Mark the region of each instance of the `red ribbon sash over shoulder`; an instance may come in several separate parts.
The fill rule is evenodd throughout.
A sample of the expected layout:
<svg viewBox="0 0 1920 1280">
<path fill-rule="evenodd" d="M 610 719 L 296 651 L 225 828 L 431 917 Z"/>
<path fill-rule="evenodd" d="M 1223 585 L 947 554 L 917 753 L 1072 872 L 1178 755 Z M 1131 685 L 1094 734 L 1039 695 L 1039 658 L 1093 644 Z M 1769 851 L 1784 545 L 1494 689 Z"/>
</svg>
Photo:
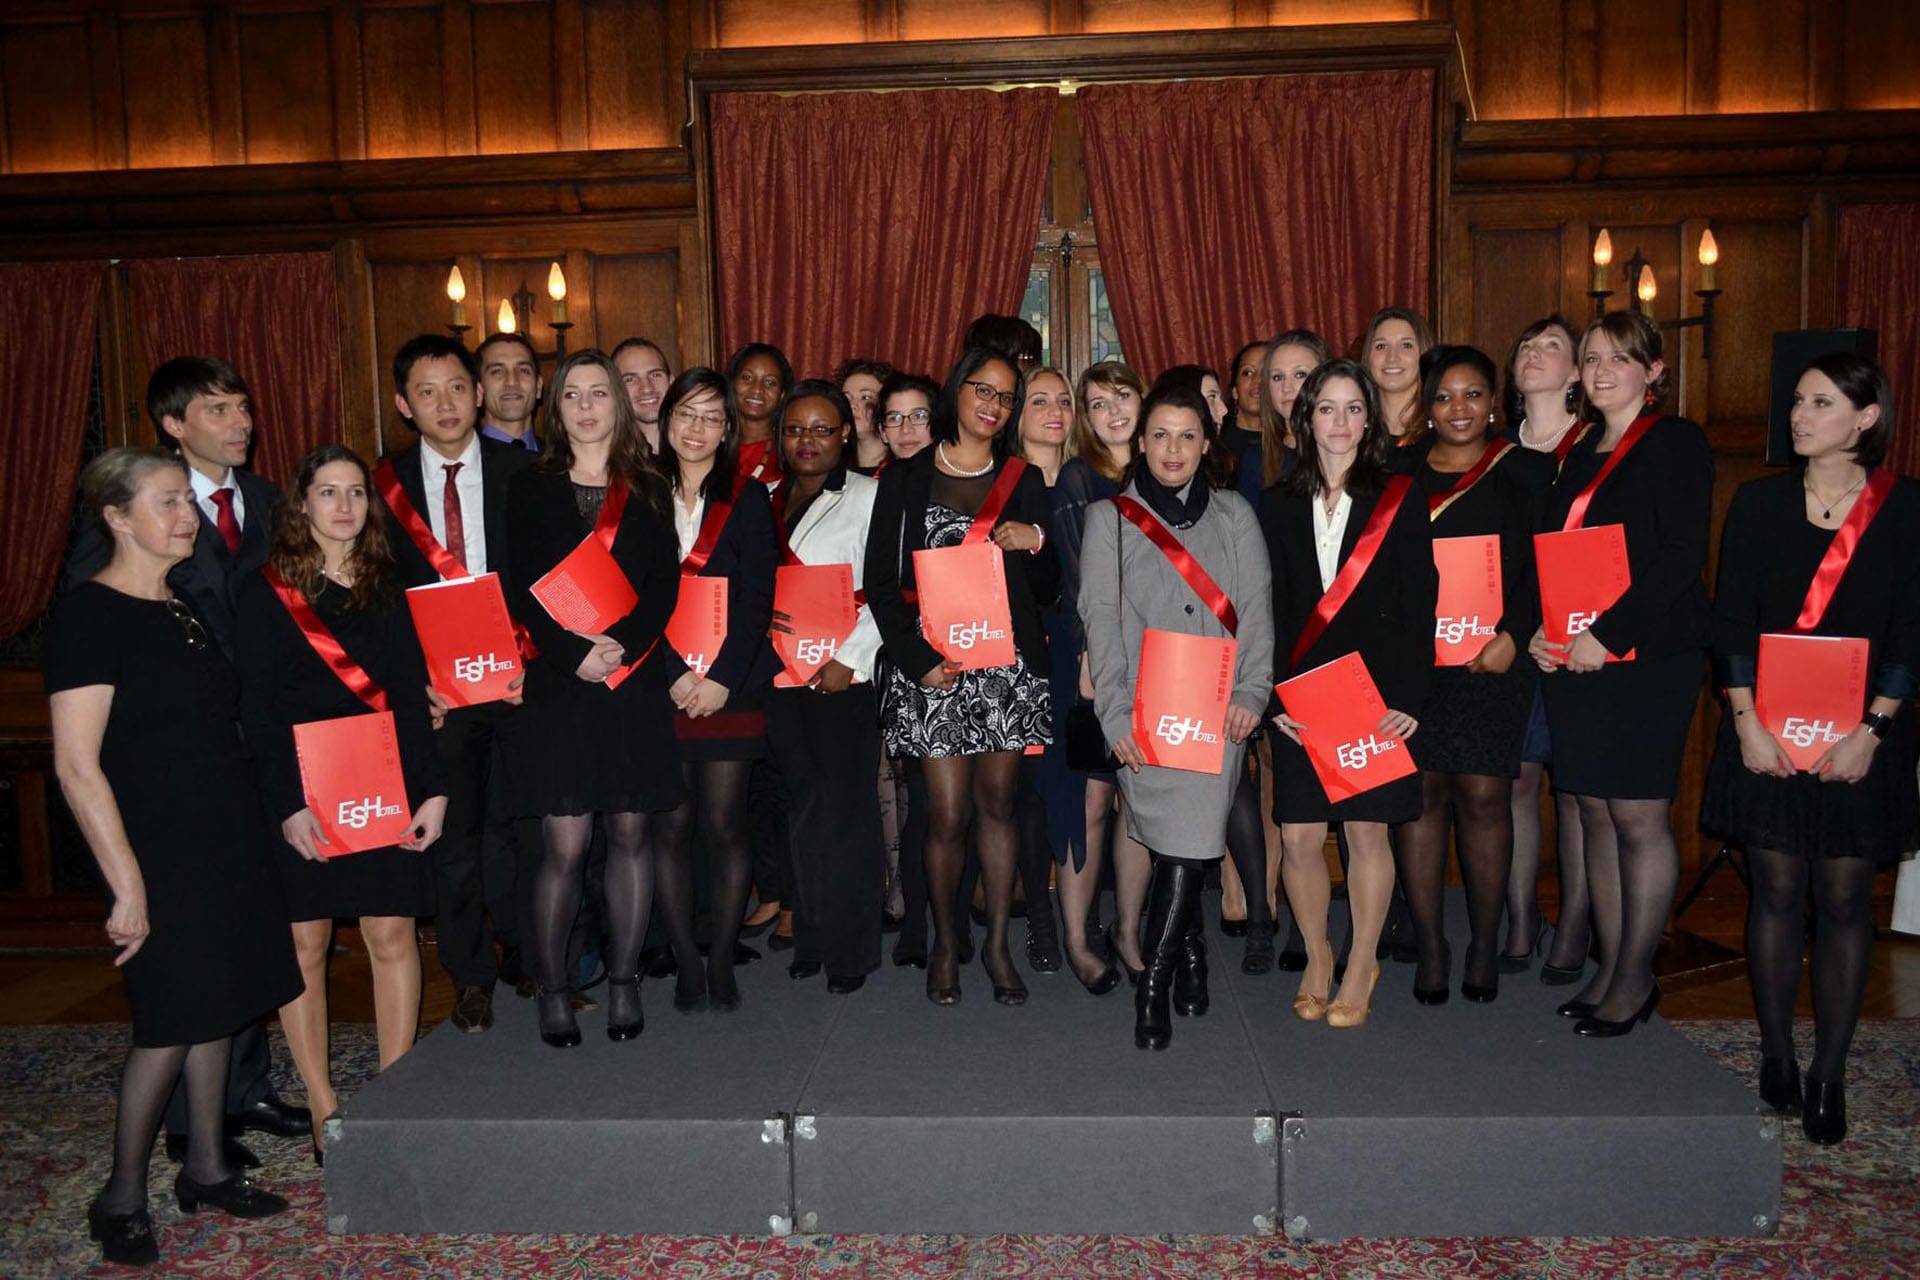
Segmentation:
<svg viewBox="0 0 1920 1280">
<path fill-rule="evenodd" d="M 963 540 L 963 545 L 984 542 L 991 536 L 994 526 L 1005 508 L 1027 466 L 1023 460 L 1009 457 L 986 495 Z"/>
<path fill-rule="evenodd" d="M 1817 627 L 1826 612 L 1864 533 L 1878 514 L 1895 485 L 1895 476 L 1887 470 L 1877 470 L 1868 479 L 1861 493 L 1826 551 L 1810 585 L 1801 611 L 1791 630 L 1804 635 Z"/>
<path fill-rule="evenodd" d="M 413 543 L 440 577 L 449 579 L 468 577 L 469 572 L 465 565 L 448 551 L 433 535 L 429 524 L 407 496 L 390 458 L 384 458 L 375 469 L 373 477 L 375 487 Z"/>
<path fill-rule="evenodd" d="M 1389 478 L 1352 551 L 1317 604 L 1291 649 L 1290 664 L 1296 667 L 1351 596 L 1370 568 L 1399 510 L 1411 488 L 1412 476 L 1396 475 Z"/>
<path fill-rule="evenodd" d="M 604 549 L 611 553 L 629 495 L 629 487 L 619 479 L 612 479 L 591 533 L 601 542 Z"/>
<path fill-rule="evenodd" d="M 304 596 L 294 588 L 269 564 L 262 569 L 264 578 L 278 597 L 313 650 L 348 688 L 376 713 L 391 710 L 384 691 L 360 665 L 351 657 Z"/>
<path fill-rule="evenodd" d="M 1504 458 L 1518 447 L 1510 441 L 1503 440 L 1492 443 L 1482 454 L 1481 458 L 1446 491 L 1428 496 L 1430 519 L 1436 519 L 1469 491 Z"/>
<path fill-rule="evenodd" d="M 688 554 L 681 562 L 680 570 L 683 577 L 698 576 L 709 561 L 723 532 L 734 505 L 731 501 L 708 503 L 704 511 L 700 530 L 695 542 Z"/>
<path fill-rule="evenodd" d="M 1142 504 L 1130 497 L 1120 496 L 1113 500 L 1118 511 L 1164 554 L 1187 584 L 1218 619 L 1230 635 L 1237 635 L 1237 612 L 1226 593 L 1173 533 Z"/>
<path fill-rule="evenodd" d="M 1579 423 L 1567 430 L 1551 452 L 1558 464 L 1563 465 L 1566 459 L 1591 428 L 1591 424 Z"/>
<path fill-rule="evenodd" d="M 1658 419 L 1657 415 L 1647 414 L 1636 419 L 1625 432 L 1594 478 L 1575 497 L 1563 526 L 1563 532 L 1581 528 L 1586 513 L 1598 489 L 1626 456 L 1645 436 Z"/>
</svg>

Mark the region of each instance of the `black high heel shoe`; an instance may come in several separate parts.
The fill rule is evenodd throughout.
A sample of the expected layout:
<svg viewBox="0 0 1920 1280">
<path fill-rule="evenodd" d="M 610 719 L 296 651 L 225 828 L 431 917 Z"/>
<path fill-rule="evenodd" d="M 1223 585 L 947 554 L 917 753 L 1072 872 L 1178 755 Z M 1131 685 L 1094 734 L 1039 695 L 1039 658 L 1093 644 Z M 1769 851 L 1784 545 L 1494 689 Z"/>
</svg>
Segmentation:
<svg viewBox="0 0 1920 1280">
<path fill-rule="evenodd" d="M 1223 935 L 1230 938 L 1242 938 L 1248 935 L 1249 924 L 1247 918 L 1231 919 L 1223 915 L 1220 920 L 1220 930 Z"/>
<path fill-rule="evenodd" d="M 1531 966 L 1534 956 L 1538 954 L 1547 929 L 1546 923 L 1543 917 L 1537 921 L 1531 945 L 1526 952 L 1518 955 L 1500 954 L 1497 960 L 1498 972 L 1511 973 L 1523 972 Z"/>
<path fill-rule="evenodd" d="M 571 1002 L 571 992 L 565 987 L 553 991 L 541 986 L 536 996 L 539 1033 L 543 1042 L 555 1048 L 570 1048 L 579 1046 L 582 1040 Z"/>
<path fill-rule="evenodd" d="M 1013 1007 L 1023 1006 L 1027 1001 L 1029 994 L 1008 954 L 1005 961 L 1006 972 L 1011 975 L 1010 983 L 1003 985 L 993 974 L 993 968 L 987 956 L 982 954 L 982 967 L 986 970 L 992 986 L 992 997 L 995 1002 L 1004 1006 Z"/>
<path fill-rule="evenodd" d="M 1483 985 L 1470 982 L 1463 978 L 1460 987 L 1460 993 L 1466 1000 L 1477 1003 L 1490 1003 L 1497 999 L 1499 992 L 1497 981 L 1491 985 Z"/>
<path fill-rule="evenodd" d="M 1130 985 L 1137 986 L 1145 970 L 1132 968 L 1119 951 L 1114 940 L 1114 924 L 1109 924 L 1103 933 L 1108 951 L 1113 963 L 1121 969 Z"/>
<path fill-rule="evenodd" d="M 285 1211 L 289 1206 L 285 1199 L 253 1185 L 245 1175 L 237 1173 L 216 1184 L 201 1184 L 190 1178 L 183 1167 L 176 1179 L 175 1193 L 179 1208 L 186 1213 L 196 1213 L 203 1205 L 214 1207 L 235 1218 L 254 1219 L 270 1217 Z"/>
<path fill-rule="evenodd" d="M 610 1041 L 623 1042 L 638 1037 L 644 1029 L 645 1021 L 640 1002 L 639 990 L 641 977 L 637 974 L 629 978 L 608 977 L 608 1019 L 606 1034 Z"/>
<path fill-rule="evenodd" d="M 1570 1000 L 1559 1005 L 1556 1009 L 1556 1014 L 1563 1018 L 1583 1020 L 1591 1017 L 1597 1007 L 1596 1003 L 1574 1000 Z"/>
<path fill-rule="evenodd" d="M 1428 988 L 1415 985 L 1412 990 L 1416 1001 L 1426 1006 L 1439 1006 L 1448 1002 L 1450 995 L 1448 977 L 1451 971 L 1451 947 L 1443 946 L 1442 982 L 1438 987 Z"/>
<path fill-rule="evenodd" d="M 1651 990 L 1639 1010 L 1624 1020 L 1608 1020 L 1592 1015 L 1582 1019 L 1575 1027 L 1576 1034 L 1590 1038 L 1611 1038 L 1623 1036 L 1632 1031 L 1637 1024 L 1650 1020 L 1662 995 L 1657 983 Z"/>
<path fill-rule="evenodd" d="M 95 1203 L 86 1211 L 90 1237 L 101 1244 L 105 1261 L 123 1266 L 151 1266 L 159 1261 L 159 1253 L 149 1214 L 144 1207 L 122 1215 L 108 1212 Z"/>
<path fill-rule="evenodd" d="M 1240 967 L 1243 973 L 1252 976 L 1262 976 L 1272 971 L 1275 963 L 1273 936 L 1276 931 L 1271 921 L 1262 924 L 1250 926 L 1244 945 Z"/>
<path fill-rule="evenodd" d="M 1820 1145 L 1833 1145 L 1842 1141 L 1847 1132 L 1844 1087 L 1842 1082 L 1825 1082 L 1809 1075 L 1805 1080 L 1804 1110 L 1802 1116 L 1803 1132 L 1810 1141 Z"/>
<path fill-rule="evenodd" d="M 1803 1112 L 1804 1102 L 1801 1079 L 1796 1059 L 1792 1057 L 1782 1059 L 1762 1056 L 1758 1086 L 1762 1101 L 1775 1112 L 1789 1116 L 1799 1115 Z"/>
<path fill-rule="evenodd" d="M 937 950 L 928 957 L 926 968 L 926 993 L 929 1000 L 939 1006 L 950 1007 L 958 1004 L 961 999 L 957 959 L 949 952 L 944 960 Z M 949 982 L 941 983 L 942 972 L 948 964 L 952 965 Z"/>
</svg>

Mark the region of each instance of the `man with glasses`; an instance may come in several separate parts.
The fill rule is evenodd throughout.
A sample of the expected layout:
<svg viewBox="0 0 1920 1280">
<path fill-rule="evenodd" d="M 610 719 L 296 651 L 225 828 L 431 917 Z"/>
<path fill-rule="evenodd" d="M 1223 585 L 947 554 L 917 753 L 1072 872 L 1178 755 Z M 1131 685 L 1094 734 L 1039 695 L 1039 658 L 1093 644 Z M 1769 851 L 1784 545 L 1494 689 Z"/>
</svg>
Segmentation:
<svg viewBox="0 0 1920 1280">
<path fill-rule="evenodd" d="M 188 602 L 214 641 L 231 659 L 235 595 L 240 585 L 267 561 L 273 515 L 280 500 L 275 486 L 246 469 L 254 427 L 250 392 L 243 377 L 227 362 L 210 356 L 182 356 L 165 362 L 152 372 L 147 389 L 147 406 L 161 442 L 177 448 L 185 462 L 201 519 L 193 554 L 170 570 L 167 582 L 177 596 Z M 283 1138 L 309 1137 L 310 1111 L 279 1100 L 270 1081 L 271 1060 L 262 1020 L 239 1030 L 233 1038 L 228 1077 L 228 1161 L 242 1168 L 258 1168 L 261 1161 L 231 1136 L 248 1129 Z M 93 578 L 110 560 L 113 548 L 90 521 L 79 531 L 62 577 L 63 591 Z M 176 1086 L 166 1112 L 166 1150 L 173 1160 L 185 1159 L 188 1111 L 183 1086 Z"/>
</svg>

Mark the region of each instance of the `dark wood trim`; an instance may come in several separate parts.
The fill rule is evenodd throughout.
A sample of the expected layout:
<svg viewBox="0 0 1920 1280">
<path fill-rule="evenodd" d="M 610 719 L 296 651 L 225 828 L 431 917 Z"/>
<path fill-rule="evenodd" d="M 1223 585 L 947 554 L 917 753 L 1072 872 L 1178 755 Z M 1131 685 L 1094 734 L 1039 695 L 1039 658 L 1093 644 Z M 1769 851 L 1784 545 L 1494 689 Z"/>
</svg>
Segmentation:
<svg viewBox="0 0 1920 1280">
<path fill-rule="evenodd" d="M 478 151 L 478 118 L 471 8 L 468 0 L 443 0 L 439 8 L 442 40 L 441 97 L 444 150 L 450 156 L 472 155 Z"/>
<path fill-rule="evenodd" d="M 244 110 L 240 94 L 242 79 L 238 15 L 232 7 L 222 5 L 207 16 L 207 44 L 210 159 L 214 165 L 238 165 L 246 162 Z"/>
<path fill-rule="evenodd" d="M 555 0 L 552 15 L 552 63 L 554 79 L 556 136 L 561 150 L 585 150 L 590 146 L 589 127 L 585 14 L 582 0 Z"/>
<path fill-rule="evenodd" d="M 333 118 L 335 158 L 340 161 L 364 160 L 366 153 L 365 108 L 360 19 L 354 0 L 330 0 L 329 46 L 332 62 Z"/>
<path fill-rule="evenodd" d="M 96 11 L 87 17 L 90 48 L 91 104 L 94 129 L 96 165 L 103 168 L 124 168 L 128 159 L 124 94 L 119 46 L 120 24 L 113 15 Z"/>
</svg>

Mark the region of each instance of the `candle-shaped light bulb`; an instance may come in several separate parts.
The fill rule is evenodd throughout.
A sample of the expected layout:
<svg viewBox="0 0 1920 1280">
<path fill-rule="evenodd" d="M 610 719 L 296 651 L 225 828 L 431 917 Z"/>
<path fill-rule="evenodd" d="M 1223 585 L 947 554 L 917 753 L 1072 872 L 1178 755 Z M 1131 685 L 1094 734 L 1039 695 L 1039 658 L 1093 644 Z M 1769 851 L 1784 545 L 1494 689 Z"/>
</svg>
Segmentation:
<svg viewBox="0 0 1920 1280">
<path fill-rule="evenodd" d="M 451 268 L 445 287 L 446 294 L 452 305 L 452 325 L 457 326 L 465 326 L 466 322 L 465 306 L 466 288 L 460 268 L 456 265 Z"/>
<path fill-rule="evenodd" d="M 503 298 L 499 306 L 496 319 L 496 330 L 501 333 L 514 333 L 517 327 L 516 318 L 511 303 Z"/>
<path fill-rule="evenodd" d="M 567 319 L 567 290 L 565 278 L 559 263 L 555 261 L 551 265 L 547 283 L 547 290 L 552 303 L 552 319 L 555 324 L 565 323 Z"/>
<path fill-rule="evenodd" d="M 1611 264 L 1613 252 L 1610 234 L 1606 228 L 1602 228 L 1599 232 L 1592 251 L 1593 270 L 1593 292 L 1607 292 L 1607 267 Z"/>
<path fill-rule="evenodd" d="M 1642 304 L 1651 304 L 1657 296 L 1657 286 L 1651 265 L 1643 265 L 1641 271 L 1637 285 L 1637 297 Z"/>
<path fill-rule="evenodd" d="M 1709 228 L 1703 232 L 1698 249 L 1698 261 L 1701 267 L 1701 288 L 1704 292 L 1716 289 L 1716 268 L 1719 255 L 1717 243 Z"/>
</svg>

